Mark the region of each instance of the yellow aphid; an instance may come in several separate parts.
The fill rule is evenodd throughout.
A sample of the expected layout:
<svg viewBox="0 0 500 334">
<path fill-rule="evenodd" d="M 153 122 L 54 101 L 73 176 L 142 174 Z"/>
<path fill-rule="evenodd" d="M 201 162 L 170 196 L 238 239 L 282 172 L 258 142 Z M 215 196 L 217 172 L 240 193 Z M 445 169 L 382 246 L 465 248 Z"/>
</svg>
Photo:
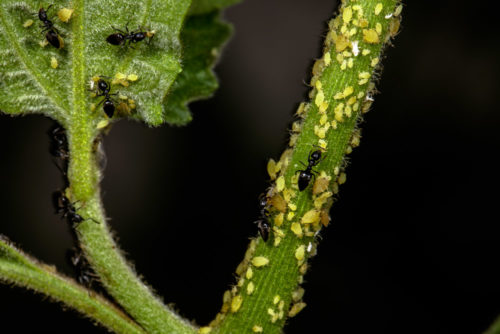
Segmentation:
<svg viewBox="0 0 500 334">
<path fill-rule="evenodd" d="M 307 269 L 308 269 L 307 263 L 304 263 L 299 269 L 299 273 L 303 275 L 305 275 L 307 273 Z"/>
<path fill-rule="evenodd" d="M 232 313 L 236 313 L 239 309 L 241 306 L 243 301 L 243 297 L 241 295 L 237 295 L 235 296 L 234 296 L 231 302 L 231 311 Z"/>
<path fill-rule="evenodd" d="M 321 193 L 327 190 L 328 188 L 329 183 L 329 179 L 325 177 L 320 177 L 316 179 L 313 186 L 313 194 L 316 195 Z"/>
<path fill-rule="evenodd" d="M 250 295 L 254 292 L 255 288 L 255 286 L 253 282 L 249 282 L 246 289 L 247 294 Z"/>
<path fill-rule="evenodd" d="M 331 57 L 329 52 L 326 52 L 324 56 L 324 62 L 327 67 L 331 62 Z"/>
<path fill-rule="evenodd" d="M 354 92 L 354 90 L 352 86 L 349 86 L 345 88 L 343 92 L 343 96 L 346 97 L 350 95 Z"/>
<path fill-rule="evenodd" d="M 275 160 L 271 158 L 272 159 L 269 159 L 267 166 L 267 170 L 268 174 L 272 180 L 276 179 L 276 175 L 277 177 L 275 170 L 276 164 Z"/>
<path fill-rule="evenodd" d="M 400 26 L 400 20 L 398 19 L 392 19 L 389 26 L 389 32 L 391 37 L 393 37 L 398 33 Z"/>
<path fill-rule="evenodd" d="M 128 81 L 132 81 L 133 82 L 138 80 L 138 76 L 135 74 L 129 74 L 127 77 L 127 79 Z"/>
<path fill-rule="evenodd" d="M 359 26 L 360 28 L 364 28 L 368 26 L 369 24 L 368 20 L 367 20 L 363 18 L 359 20 Z"/>
<path fill-rule="evenodd" d="M 275 295 L 273 299 L 273 304 L 278 304 L 280 300 L 280 296 L 279 295 Z"/>
<path fill-rule="evenodd" d="M 128 104 L 124 102 L 120 102 L 118 106 L 116 108 L 119 114 L 124 115 L 130 115 L 131 111 L 129 106 Z"/>
<path fill-rule="evenodd" d="M 288 212 L 287 216 L 287 220 L 292 220 L 295 215 L 296 214 L 292 211 Z"/>
<path fill-rule="evenodd" d="M 256 267 L 260 267 L 265 266 L 269 263 L 269 259 L 265 257 L 261 256 L 256 256 L 258 257 L 254 257 L 251 262 Z"/>
<path fill-rule="evenodd" d="M 301 103 L 300 103 L 298 108 L 296 112 L 297 116 L 298 114 L 299 116 L 303 114 L 305 110 L 305 103 L 303 102 Z"/>
<path fill-rule="evenodd" d="M 305 245 L 301 245 L 296 249 L 295 254 L 295 258 L 300 262 L 302 262 L 305 258 Z"/>
<path fill-rule="evenodd" d="M 252 328 L 252 331 L 256 333 L 261 333 L 263 332 L 263 328 L 262 327 L 258 325 L 254 325 Z"/>
<path fill-rule="evenodd" d="M 292 203 L 289 203 L 288 206 L 290 209 L 290 210 L 295 211 L 297 210 L 297 208 L 296 204 Z"/>
<path fill-rule="evenodd" d="M 281 242 L 282 238 L 280 237 L 275 237 L 274 240 L 274 244 L 273 242 L 274 247 L 278 247 Z"/>
<path fill-rule="evenodd" d="M 337 181 L 340 185 L 345 183 L 346 181 L 346 174 L 344 173 L 340 173 L 339 178 L 338 176 L 338 181 Z"/>
<path fill-rule="evenodd" d="M 156 34 L 156 31 L 154 30 L 150 31 L 147 31 L 146 33 L 146 37 L 151 38 Z"/>
<path fill-rule="evenodd" d="M 297 315 L 302 309 L 306 307 L 306 303 L 302 302 L 300 302 L 295 304 L 294 304 L 291 308 L 288 314 L 289 317 L 293 317 Z"/>
<path fill-rule="evenodd" d="M 379 58 L 377 57 L 375 58 L 373 58 L 371 62 L 371 66 L 374 67 L 379 63 Z"/>
<path fill-rule="evenodd" d="M 317 90 L 321 90 L 322 89 L 322 85 L 320 80 L 318 80 L 315 82 L 315 86 Z"/>
<path fill-rule="evenodd" d="M 404 6 L 400 5 L 397 7 L 396 8 L 394 12 L 394 16 L 399 16 L 401 14 L 403 7 Z"/>
<path fill-rule="evenodd" d="M 109 121 L 110 120 L 107 119 L 99 121 L 96 127 L 98 129 L 102 129 L 109 125 Z"/>
<path fill-rule="evenodd" d="M 370 80 L 366 79 L 362 79 L 358 81 L 358 85 L 362 86 L 363 85 L 365 84 Z"/>
<path fill-rule="evenodd" d="M 297 237 L 302 238 L 303 234 L 302 228 L 300 224 L 296 222 L 295 222 L 291 224 L 291 229 L 292 231 Z"/>
<path fill-rule="evenodd" d="M 366 79 L 370 78 L 370 73 L 368 72 L 363 72 L 359 73 L 358 77 L 361 79 Z"/>
<path fill-rule="evenodd" d="M 355 103 L 357 99 L 355 96 L 352 96 L 352 97 L 348 99 L 346 103 L 347 105 L 351 105 Z"/>
<path fill-rule="evenodd" d="M 354 62 L 353 58 L 349 58 L 347 63 L 347 67 L 349 68 L 353 68 Z"/>
<path fill-rule="evenodd" d="M 59 10 L 57 14 L 60 20 L 63 22 L 67 23 L 70 19 L 74 11 L 74 9 L 63 8 Z"/>
<path fill-rule="evenodd" d="M 328 191 L 326 191 L 324 192 L 314 200 L 314 206 L 316 209 L 320 209 L 324 204 L 327 200 L 329 198 L 333 195 L 333 193 Z M 316 222 L 317 224 L 317 221 Z"/>
<path fill-rule="evenodd" d="M 242 277 L 238 280 L 237 285 L 238 287 L 242 287 L 244 285 L 245 279 L 246 278 Z"/>
<path fill-rule="evenodd" d="M 271 321 L 272 323 L 276 322 L 278 318 L 278 315 L 272 308 L 268 308 L 267 312 L 271 317 Z"/>
<path fill-rule="evenodd" d="M 338 92 L 334 95 L 334 99 L 339 100 L 337 99 L 342 99 L 344 97 L 342 93 L 343 92 Z"/>
<path fill-rule="evenodd" d="M 372 44 L 379 43 L 379 36 L 375 29 L 363 29 L 363 40 L 367 43 Z"/>
<path fill-rule="evenodd" d="M 380 35 L 382 34 L 382 25 L 380 23 L 376 23 L 376 27 L 375 28 L 376 32 Z"/>
<path fill-rule="evenodd" d="M 327 110 L 328 106 L 329 105 L 327 101 L 324 101 L 319 107 L 319 111 L 320 113 L 324 113 Z"/>
<path fill-rule="evenodd" d="M 50 64 L 53 69 L 56 69 L 58 66 L 58 62 L 56 58 L 55 57 L 51 57 L 51 61 Z"/>
<path fill-rule="evenodd" d="M 375 5 L 375 9 L 374 11 L 375 15 L 379 15 L 381 12 L 383 8 L 383 4 L 381 3 L 377 3 L 376 7 Z"/>
<path fill-rule="evenodd" d="M 327 210 L 323 210 L 321 213 L 321 220 L 320 218 L 321 224 L 325 227 L 327 227 L 328 226 L 330 222 L 330 218 L 329 214 Z"/>
<path fill-rule="evenodd" d="M 362 54 L 364 56 L 365 56 L 371 53 L 371 50 L 367 49 L 363 49 Z"/>
<path fill-rule="evenodd" d="M 251 267 L 249 267 L 246 272 L 245 277 L 250 280 L 253 276 L 253 271 Z"/>
<path fill-rule="evenodd" d="M 305 290 L 303 288 L 299 287 L 293 292 L 292 293 L 292 300 L 295 302 L 300 301 L 302 298 L 305 292 Z"/>
<path fill-rule="evenodd" d="M 93 102 L 90 107 L 90 109 L 93 113 L 94 110 L 95 112 L 96 106 Z M 94 96 L 91 97 L 95 97 L 95 93 Z"/>
<path fill-rule="evenodd" d="M 352 8 L 349 6 L 344 9 L 342 17 L 344 22 L 347 23 L 349 23 L 351 21 L 352 17 Z"/>
<path fill-rule="evenodd" d="M 347 60 L 344 60 L 341 65 L 340 68 L 341 70 L 345 70 L 347 67 Z"/>
<path fill-rule="evenodd" d="M 314 224 L 319 221 L 319 213 L 317 210 L 313 209 L 305 213 L 301 220 L 301 223 L 304 224 Z"/>
<path fill-rule="evenodd" d="M 359 107 L 359 102 L 356 102 L 352 107 L 353 111 L 356 111 L 354 112 L 358 111 Z"/>
<path fill-rule="evenodd" d="M 34 22 L 32 19 L 30 19 L 26 20 L 23 24 L 23 27 L 26 28 L 30 27 Z"/>
<path fill-rule="evenodd" d="M 331 125 L 333 129 L 337 129 L 337 126 L 338 124 L 336 120 L 332 120 L 331 123 Z"/>
<path fill-rule="evenodd" d="M 352 114 L 352 110 L 351 106 L 346 106 L 345 111 L 344 109 L 344 113 L 348 118 L 351 117 Z"/>
<path fill-rule="evenodd" d="M 350 43 L 349 39 L 345 36 L 344 35 L 340 35 L 335 38 L 335 48 L 336 52 L 341 52 L 345 50 L 350 44 Z"/>
<path fill-rule="evenodd" d="M 322 125 L 326 124 L 326 123 L 328 120 L 328 116 L 325 114 L 321 116 L 320 120 L 320 124 Z"/>
<path fill-rule="evenodd" d="M 201 327 L 200 329 L 199 327 L 198 334 L 207 334 L 211 332 L 212 328 L 210 327 Z"/>
<path fill-rule="evenodd" d="M 276 188 L 278 192 L 281 192 L 285 187 L 285 179 L 283 175 L 282 175 L 277 179 L 276 184 Z"/>
<path fill-rule="evenodd" d="M 127 76 L 124 74 L 119 72 L 115 74 L 115 78 L 119 80 L 123 80 L 126 79 Z"/>
<path fill-rule="evenodd" d="M 280 194 L 276 193 L 269 199 L 270 204 L 277 210 L 281 212 L 285 212 L 286 210 L 287 204 L 286 202 Z"/>
<path fill-rule="evenodd" d="M 326 149 L 327 148 L 327 144 L 326 140 L 322 139 L 321 138 L 318 142 L 318 146 L 322 148 L 322 149 Z"/>
<path fill-rule="evenodd" d="M 315 104 L 319 107 L 323 103 L 324 99 L 324 94 L 322 90 L 318 90 L 318 91 L 315 98 Z"/>
<path fill-rule="evenodd" d="M 336 57 L 336 60 L 339 62 L 337 63 L 342 63 L 344 59 L 344 56 L 340 53 L 338 53 Z"/>
<path fill-rule="evenodd" d="M 284 215 L 283 213 L 279 213 L 279 214 L 275 216 L 274 220 L 274 224 L 277 226 L 281 226 L 284 220 Z"/>
</svg>

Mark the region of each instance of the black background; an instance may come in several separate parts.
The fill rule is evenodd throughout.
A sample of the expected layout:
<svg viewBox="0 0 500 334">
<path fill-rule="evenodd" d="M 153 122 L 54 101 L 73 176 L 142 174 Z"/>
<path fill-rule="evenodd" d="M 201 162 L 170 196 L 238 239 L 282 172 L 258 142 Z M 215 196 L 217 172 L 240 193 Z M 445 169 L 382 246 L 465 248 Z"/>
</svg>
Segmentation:
<svg viewBox="0 0 500 334">
<path fill-rule="evenodd" d="M 286 333 L 482 333 L 500 312 L 500 229 L 498 215 L 498 158 L 500 117 L 498 112 L 499 70 L 499 29 L 495 10 L 461 1 L 408 1 L 403 12 L 404 21 L 394 48 L 388 49 L 378 95 L 371 111 L 364 117 L 362 145 L 351 154 L 346 184 L 341 187 L 340 199 L 332 209 L 333 224 L 323 232 L 323 239 L 306 280 L 305 309 L 286 326 Z M 319 57 L 327 20 L 336 8 L 336 1 L 252 0 L 228 10 L 226 16 L 237 29 L 217 68 L 221 86 L 213 99 L 192 104 L 194 120 L 188 127 L 150 129 L 137 123 L 123 121 L 116 124 L 105 141 L 108 162 L 102 186 L 107 213 L 121 245 L 144 278 L 183 315 L 202 324 L 209 322 L 220 308 L 223 291 L 234 282 L 233 271 L 242 258 L 250 236 L 256 233 L 253 222 L 258 216 L 257 197 L 267 187 L 265 167 L 268 158 L 278 158 L 287 141 L 287 133 L 295 108 L 308 92 L 306 85 L 313 58 Z M 0 116 L 1 157 L 0 172 L 0 231 L 30 253 L 71 275 L 64 253 L 73 244 L 66 224 L 54 214 L 49 194 L 62 186 L 59 173 L 49 158 L 47 131 L 52 122 L 40 116 L 13 118 Z M 106 333 L 72 311 L 61 311 L 60 306 L 22 289 L 0 286 L 0 316 L 3 333 Z"/>
</svg>

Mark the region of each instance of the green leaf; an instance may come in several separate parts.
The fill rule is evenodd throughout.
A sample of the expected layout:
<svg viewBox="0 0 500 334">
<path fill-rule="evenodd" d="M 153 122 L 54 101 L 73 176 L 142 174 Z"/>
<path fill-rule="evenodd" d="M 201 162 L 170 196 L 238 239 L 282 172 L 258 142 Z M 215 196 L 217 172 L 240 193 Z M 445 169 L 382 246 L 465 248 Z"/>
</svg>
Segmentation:
<svg viewBox="0 0 500 334">
<path fill-rule="evenodd" d="M 191 15 L 196 15 L 205 14 L 214 10 L 220 10 L 240 2 L 242 0 L 193 0 L 189 13 Z"/>
<path fill-rule="evenodd" d="M 166 121 L 163 109 L 163 100 L 181 69 L 181 45 L 179 36 L 191 0 L 148 0 L 144 1 L 122 0 L 115 2 L 96 0 L 55 1 L 47 16 L 54 24 L 64 42 L 64 47 L 58 50 L 49 44 L 43 47 L 39 44 L 46 40 L 38 19 L 39 1 L 2 0 L 0 4 L 0 73 L 0 109 L 9 114 L 41 113 L 56 119 L 64 124 L 75 122 L 82 124 L 95 124 L 108 118 L 100 107 L 93 111 L 92 105 L 98 104 L 103 98 L 94 96 L 88 91 L 92 77 L 97 76 L 115 77 L 116 73 L 136 74 L 139 78 L 125 87 L 117 82 L 111 86 L 111 93 L 117 93 L 135 101 L 136 108 L 130 117 L 145 121 L 148 125 L 158 125 Z M 127 24 L 132 31 L 140 26 L 149 31 L 155 31 L 154 37 L 149 44 L 145 41 L 128 46 L 114 46 L 106 43 L 106 37 L 114 32 L 112 26 L 124 30 Z M 71 6 L 74 12 L 68 23 L 63 23 L 56 14 L 63 6 Z M 30 20 L 35 21 L 29 26 L 25 27 Z M 58 68 L 51 67 L 55 60 Z M 133 103 L 126 103 L 133 108 Z"/>
<path fill-rule="evenodd" d="M 231 27 L 226 23 L 220 22 L 218 10 L 208 13 L 209 14 L 189 16 L 181 35 L 182 43 L 184 47 L 184 67 L 182 72 L 173 85 L 170 94 L 165 101 L 165 118 L 169 123 L 179 125 L 185 124 L 191 120 L 191 115 L 187 106 L 188 103 L 197 99 L 209 97 L 218 87 L 217 79 L 211 69 L 216 61 L 224 42 L 228 39 L 231 33 Z"/>
</svg>

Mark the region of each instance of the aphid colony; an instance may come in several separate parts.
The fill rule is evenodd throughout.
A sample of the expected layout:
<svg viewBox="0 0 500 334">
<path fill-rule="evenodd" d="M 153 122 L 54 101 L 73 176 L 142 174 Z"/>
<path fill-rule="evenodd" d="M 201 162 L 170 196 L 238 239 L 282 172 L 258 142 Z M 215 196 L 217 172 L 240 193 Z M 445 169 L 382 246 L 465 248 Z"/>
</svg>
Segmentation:
<svg viewBox="0 0 500 334">
<path fill-rule="evenodd" d="M 111 45 L 129 47 L 132 43 L 136 44 L 147 38 L 149 44 L 156 32 L 147 30 L 141 27 L 133 31 L 129 31 L 127 22 L 124 31 L 111 26 L 116 32 L 107 36 L 106 41 Z M 102 97 L 102 100 L 98 103 L 96 107 L 102 104 L 104 113 L 110 118 L 114 117 L 117 102 L 112 96 L 118 95 L 118 93 L 110 94 L 111 86 L 114 82 L 110 83 L 103 79 L 109 77 L 101 76 L 95 80 L 96 88 L 94 92 L 96 97 Z M 64 41 L 58 30 L 48 16 L 48 12 L 53 5 L 51 5 L 45 10 L 42 6 L 38 12 L 38 17 L 41 22 L 42 33 L 45 33 L 45 39 L 49 44 L 58 49 L 64 48 Z M 63 8 L 58 13 L 60 20 L 64 22 L 68 22 L 73 10 Z M 130 112 L 130 109 L 135 109 L 135 102 L 129 99 L 129 104 L 121 103 L 122 109 L 126 112 Z M 25 27 L 30 26 L 33 21 L 29 19 L 29 24 L 25 23 Z M 136 78 L 130 81 L 137 81 L 137 75 L 132 75 Z M 57 68 L 57 64 L 52 64 L 52 68 Z M 94 87 L 94 83 L 91 83 L 91 91 Z M 54 57 L 52 62 L 57 61 Z"/>
<path fill-rule="evenodd" d="M 308 158 L 308 165 L 303 164 L 307 167 L 302 170 L 298 170 L 299 173 L 297 182 L 298 184 L 299 191 L 304 191 L 315 177 L 317 173 L 312 169 L 317 166 L 324 156 L 322 150 L 318 149 L 310 152 Z M 260 218 L 253 223 L 257 224 L 258 230 L 260 235 L 265 242 L 268 240 L 269 234 L 272 229 L 269 220 L 268 197 L 262 193 L 259 200 L 260 212 Z"/>
</svg>

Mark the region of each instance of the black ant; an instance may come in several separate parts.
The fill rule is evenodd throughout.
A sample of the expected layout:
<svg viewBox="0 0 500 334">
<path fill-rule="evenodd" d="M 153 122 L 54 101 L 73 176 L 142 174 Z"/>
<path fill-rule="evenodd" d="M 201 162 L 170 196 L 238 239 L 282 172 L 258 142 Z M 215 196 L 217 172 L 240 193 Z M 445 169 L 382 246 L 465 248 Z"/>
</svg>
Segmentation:
<svg viewBox="0 0 500 334">
<path fill-rule="evenodd" d="M 136 43 L 141 41 L 145 39 L 146 37 L 149 38 L 149 43 L 154 36 L 155 31 L 144 31 L 140 26 L 137 30 L 129 32 L 128 28 L 128 22 L 125 27 L 126 31 L 121 30 L 116 28 L 112 26 L 113 29 L 118 32 L 110 35 L 105 39 L 109 44 L 116 45 L 126 45 L 132 43 Z"/>
<path fill-rule="evenodd" d="M 59 36 L 58 31 L 54 26 L 52 21 L 48 19 L 47 12 L 53 6 L 51 5 L 45 10 L 42 6 L 39 10 L 38 15 L 39 20 L 41 21 L 43 25 L 42 33 L 46 32 L 45 36 L 48 42 L 53 46 L 58 49 L 62 48 L 64 45 L 63 39 Z"/>
<path fill-rule="evenodd" d="M 53 203 L 57 213 L 62 213 L 62 218 L 66 218 L 71 223 L 77 224 L 82 222 L 86 220 L 91 220 L 98 224 L 100 223 L 92 218 L 85 219 L 75 212 L 78 210 L 74 206 L 62 191 L 57 191 L 53 193 Z"/>
<path fill-rule="evenodd" d="M 66 172 L 68 165 L 69 154 L 68 149 L 68 144 L 65 132 L 63 128 L 57 125 L 47 132 L 51 139 L 49 149 L 50 154 L 54 157 L 53 162 L 63 175 L 65 183 L 67 182 L 66 177 Z"/>
<path fill-rule="evenodd" d="M 112 118 L 114 114 L 115 108 L 115 104 L 113 100 L 112 100 L 110 96 L 117 95 L 118 95 L 118 93 L 110 94 L 110 85 L 104 80 L 100 78 L 99 77 L 97 84 L 97 91 L 96 95 L 97 97 L 101 96 L 105 97 L 98 103 L 97 108 L 102 102 L 103 104 L 103 109 L 106 114 L 109 118 Z"/>
<path fill-rule="evenodd" d="M 74 248 L 67 251 L 67 257 L 70 263 L 73 267 L 75 271 L 78 282 L 88 288 L 91 288 L 94 281 L 98 276 L 94 272 L 91 268 L 88 262 L 83 255 L 82 252 Z"/>
<path fill-rule="evenodd" d="M 259 233 L 264 241 L 265 243 L 268 239 L 271 228 L 268 219 L 269 212 L 267 208 L 267 197 L 261 194 L 259 202 L 260 210 L 260 219 L 254 222 L 255 224 L 256 222 L 259 232 Z"/>
<path fill-rule="evenodd" d="M 316 173 L 311 169 L 319 163 L 322 158 L 322 151 L 320 150 L 311 151 L 308 157 L 308 164 L 304 170 L 299 170 L 300 174 L 299 173 L 298 184 L 299 190 L 302 191 L 306 189 L 314 175 L 313 173 Z"/>
</svg>

